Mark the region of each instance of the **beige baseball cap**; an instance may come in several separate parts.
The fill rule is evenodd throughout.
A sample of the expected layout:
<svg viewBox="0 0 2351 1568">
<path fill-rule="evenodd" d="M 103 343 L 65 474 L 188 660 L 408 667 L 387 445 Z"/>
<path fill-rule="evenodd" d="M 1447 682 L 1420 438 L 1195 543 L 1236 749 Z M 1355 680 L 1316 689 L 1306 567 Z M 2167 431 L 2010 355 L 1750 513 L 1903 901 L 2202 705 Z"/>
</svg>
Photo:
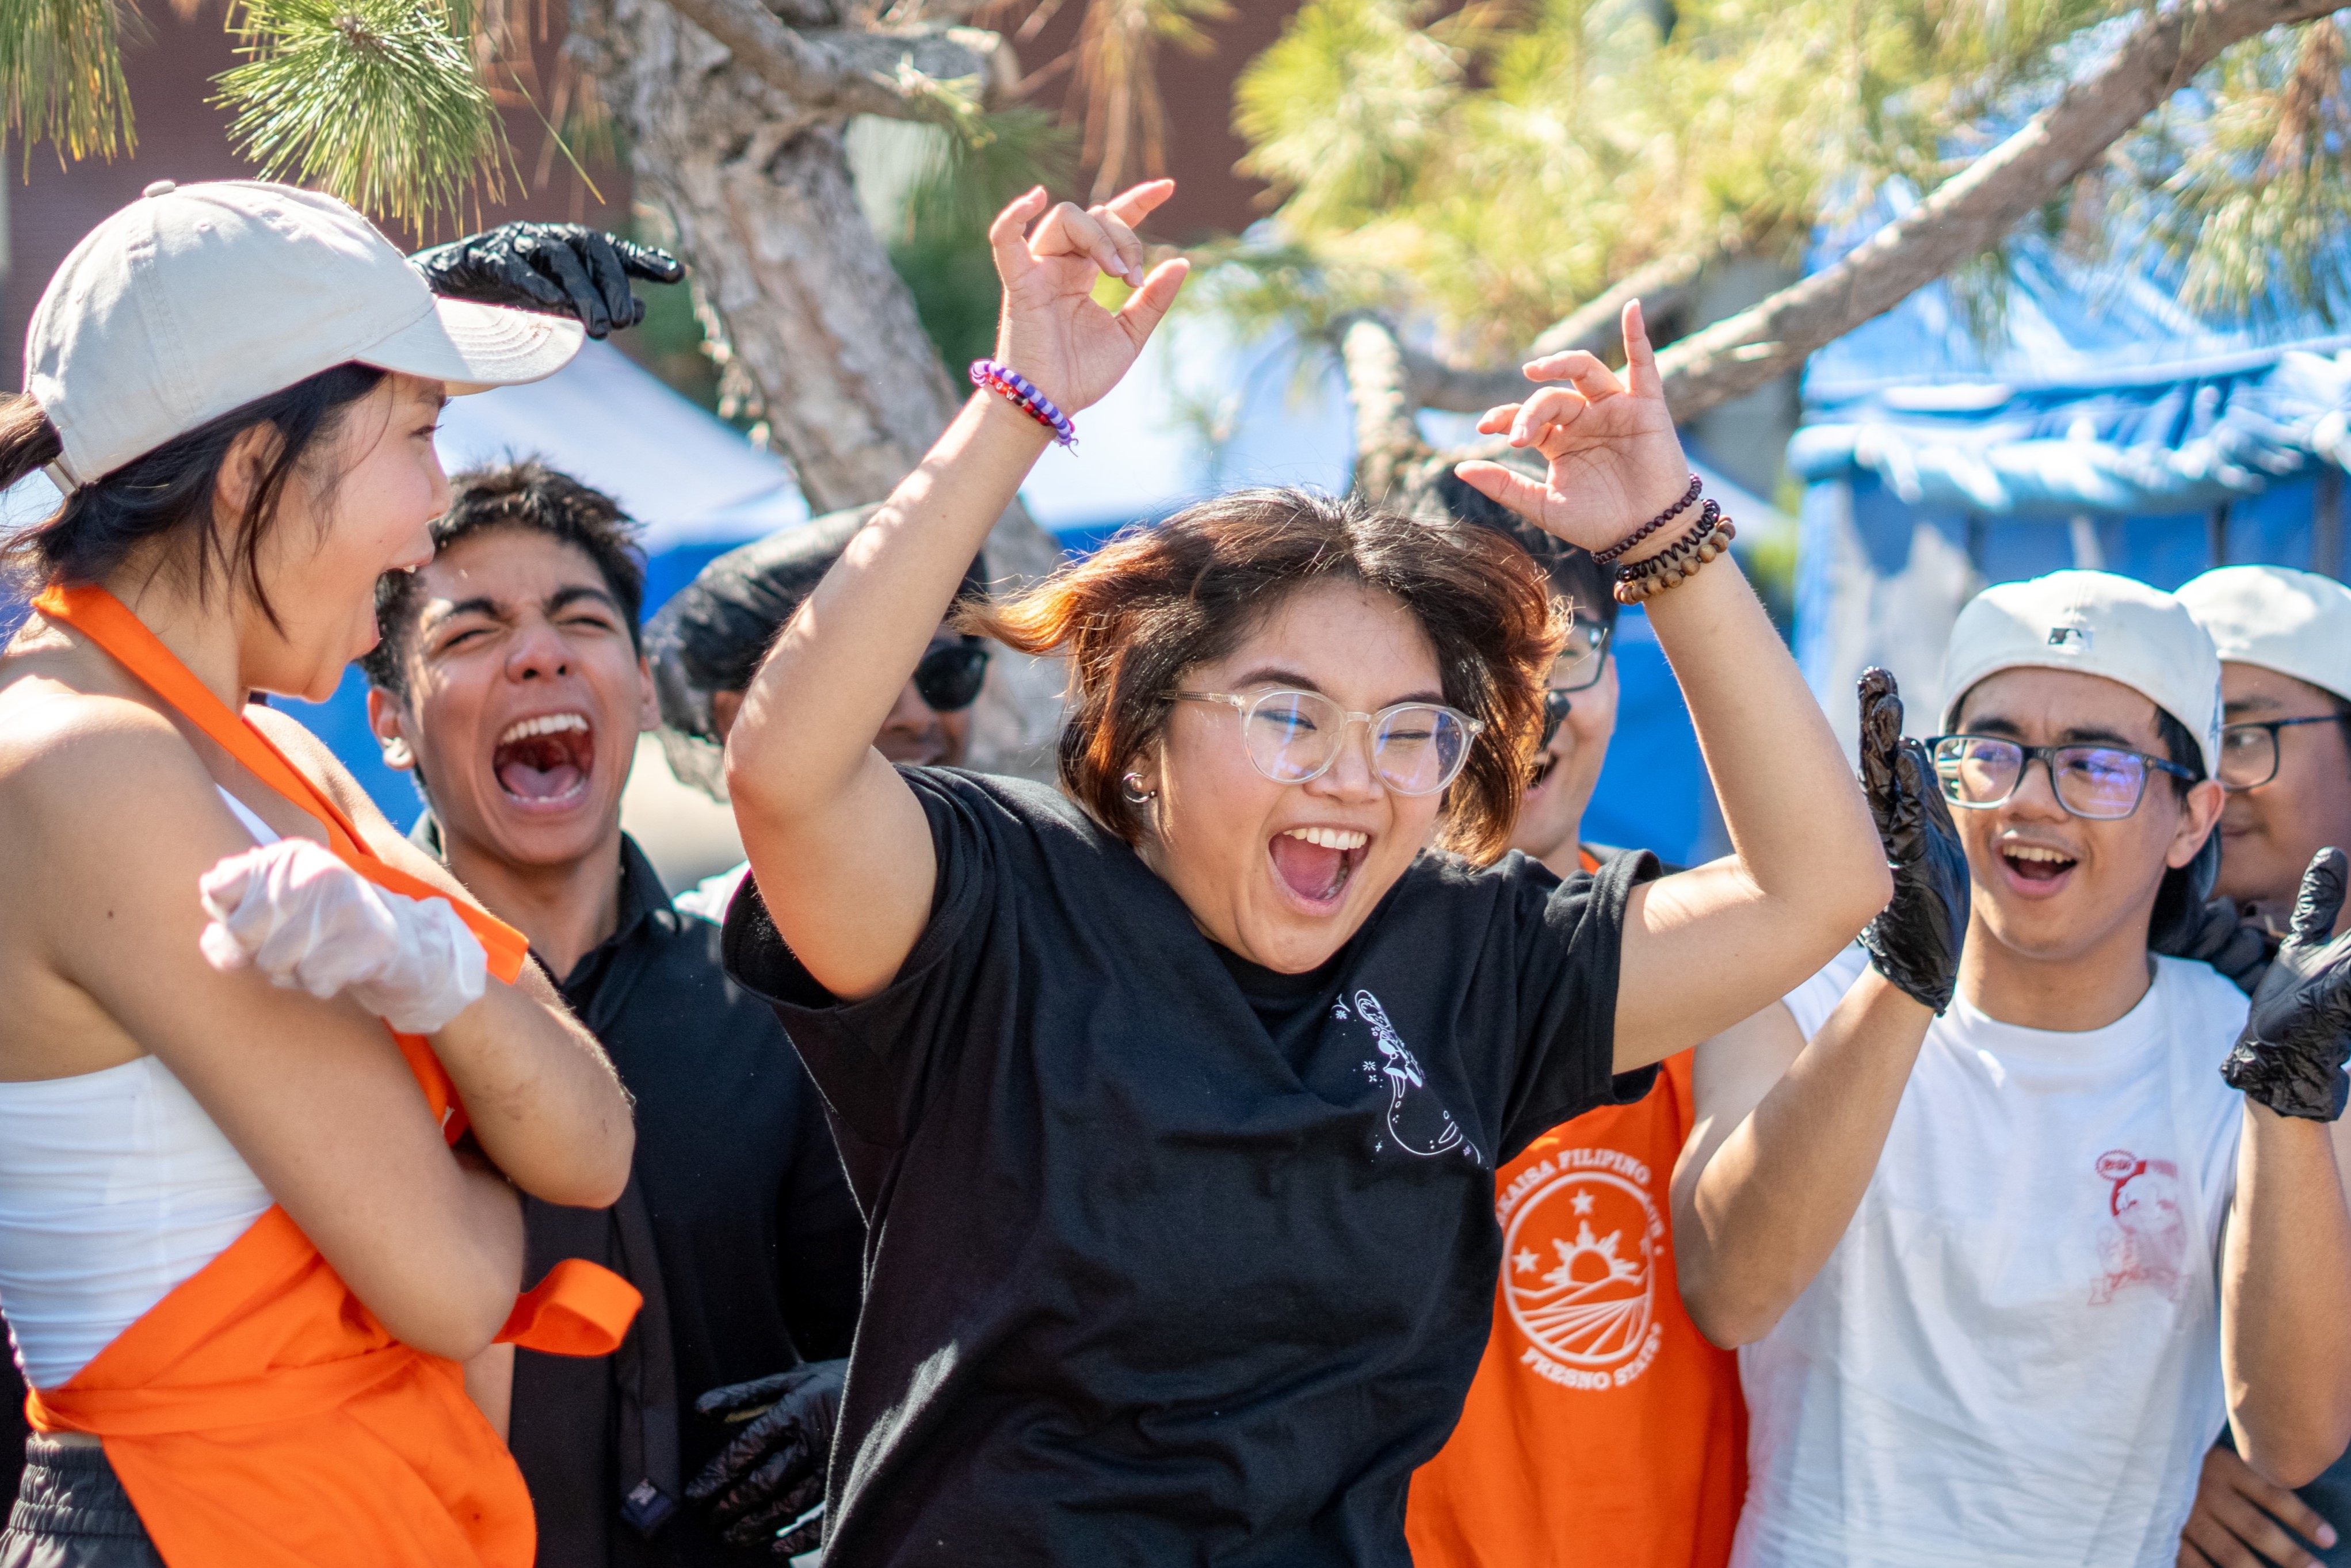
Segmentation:
<svg viewBox="0 0 2351 1568">
<path fill-rule="evenodd" d="M 179 185 L 162 180 L 85 236 L 61 265 L 37 305 L 26 334 L 24 384 L 62 437 L 63 456 L 51 469 L 64 489 L 89 483 L 216 417 L 350 361 L 444 382 L 453 394 L 539 380 L 559 369 L 577 352 L 585 333 L 577 320 L 436 298 L 398 249 L 357 211 L 330 196 L 282 184 L 242 180 Z"/>
<path fill-rule="evenodd" d="M 2179 599 L 2133 579 L 2099 571 L 2070 570 L 1989 587 L 1966 604 L 1954 624 L 1946 656 L 1943 690 L 1949 695 L 1940 727 L 1949 731 L 1967 692 L 1989 675 L 2019 667 L 2053 668 L 2105 677 L 2145 695 L 2196 736 L 2208 778 L 2215 767 L 2220 725 L 2220 657 L 2210 638 Z"/>
<path fill-rule="evenodd" d="M 2222 568 L 2204 573 L 2182 587 L 2178 597 L 2211 637 L 2221 661 L 2256 664 L 2293 677 L 2351 701 L 2351 589 L 2329 577 L 2276 566 L 2246 565 Z"/>
</svg>

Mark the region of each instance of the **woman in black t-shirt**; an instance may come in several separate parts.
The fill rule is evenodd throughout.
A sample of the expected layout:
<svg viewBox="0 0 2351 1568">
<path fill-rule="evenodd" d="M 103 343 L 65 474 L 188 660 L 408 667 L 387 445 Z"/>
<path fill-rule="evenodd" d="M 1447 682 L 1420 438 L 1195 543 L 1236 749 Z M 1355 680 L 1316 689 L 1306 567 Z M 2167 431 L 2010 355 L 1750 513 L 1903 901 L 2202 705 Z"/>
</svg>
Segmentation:
<svg viewBox="0 0 2351 1568">
<path fill-rule="evenodd" d="M 1778 997 L 1846 944 L 1888 894 L 1879 840 L 1823 719 L 1761 609 L 1726 557 L 1654 599 L 1650 617 L 1683 682 L 1739 855 L 1661 881 L 1646 855 L 1564 881 L 1503 848 L 1541 726 L 1541 691 L 1565 622 L 1525 552 L 1489 531 L 1432 526 L 1294 491 L 1229 496 L 1114 543 L 977 622 L 1012 645 L 1069 653 L 1072 703 L 1060 753 L 1064 791 L 942 769 L 894 769 L 867 745 L 1050 432 L 1014 401 L 982 391 L 817 589 L 748 690 L 729 745 L 728 781 L 754 873 L 727 918 L 728 967 L 776 1005 L 825 1097 L 870 1228 L 867 1299 L 849 1375 L 831 1482 L 829 1568 L 912 1563 L 1402 1563 L 1407 1479 L 1447 1435 L 1483 1347 L 1500 1251 L 1491 1171 L 1549 1125 L 1646 1089 L 1650 1066 Z M 1082 410 L 1118 382 L 1178 289 L 1182 261 L 1143 274 L 1132 228 L 1173 189 L 1157 182 L 1089 212 L 1025 197 L 991 231 L 1006 298 L 998 357 L 1061 409 Z M 1471 463 L 1463 477 L 1572 543 L 1604 549 L 1677 501 L 1688 482 L 1636 307 L 1625 312 L 1629 387 L 1582 352 L 1529 367 L 1547 386 L 1481 424 L 1550 460 L 1547 483 Z M 1555 1274 L 1562 1335 L 1607 1346 L 1646 1333 L 1651 1237 L 1612 1232 L 1512 1266 Z M 1099 271 L 1137 286 L 1114 316 L 1090 297 Z M 1645 555 L 1679 536 L 1679 521 L 1635 547 Z"/>
</svg>

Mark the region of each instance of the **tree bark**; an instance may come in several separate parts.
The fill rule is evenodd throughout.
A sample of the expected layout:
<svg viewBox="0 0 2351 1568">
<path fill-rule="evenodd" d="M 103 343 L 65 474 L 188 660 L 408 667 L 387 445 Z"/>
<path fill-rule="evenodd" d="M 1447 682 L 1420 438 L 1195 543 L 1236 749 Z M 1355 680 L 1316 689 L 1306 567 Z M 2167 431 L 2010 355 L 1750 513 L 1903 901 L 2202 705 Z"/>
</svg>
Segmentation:
<svg viewBox="0 0 2351 1568">
<path fill-rule="evenodd" d="M 880 500 L 913 468 L 959 408 L 963 397 L 923 329 L 909 295 L 856 202 L 841 133 L 850 113 L 913 107 L 859 73 L 885 69 L 905 38 L 793 31 L 748 0 L 574 0 L 571 37 L 627 139 L 638 197 L 668 217 L 715 354 L 733 381 L 747 381 L 815 513 Z M 1059 666 L 1002 653 L 975 722 L 975 763 L 1033 773 L 1049 751 L 1059 709 Z M 993 530 L 987 549 L 992 574 L 1032 580 L 1057 565 L 1060 550 L 1016 502 Z M 931 38 L 915 58 L 930 74 L 1002 77 L 1007 51 L 967 49 L 951 38 Z M 743 46 L 734 49 L 686 18 L 686 5 L 711 16 Z M 781 84 L 790 78 L 819 94 L 806 100 Z"/>
<path fill-rule="evenodd" d="M 1389 325 L 1376 318 L 1364 315 L 1348 325 L 1341 339 L 1342 359 L 1353 408 L 1357 458 L 1353 480 L 1356 490 L 1375 504 L 1385 501 L 1405 466 L 1428 454 L 1415 420 L 1415 404 L 1408 394 L 1410 359 Z"/>
</svg>

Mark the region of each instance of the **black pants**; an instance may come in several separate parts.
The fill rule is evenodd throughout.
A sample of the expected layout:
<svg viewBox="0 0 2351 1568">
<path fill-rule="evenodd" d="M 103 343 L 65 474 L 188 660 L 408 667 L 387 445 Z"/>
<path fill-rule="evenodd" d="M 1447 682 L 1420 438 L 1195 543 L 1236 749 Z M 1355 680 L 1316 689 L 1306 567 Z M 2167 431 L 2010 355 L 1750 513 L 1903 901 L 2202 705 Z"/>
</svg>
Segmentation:
<svg viewBox="0 0 2351 1568">
<path fill-rule="evenodd" d="M 5 1531 L 0 1531 L 0 1568 L 165 1568 L 100 1447 L 63 1444 L 36 1434 L 26 1439 L 25 1469 Z"/>
</svg>

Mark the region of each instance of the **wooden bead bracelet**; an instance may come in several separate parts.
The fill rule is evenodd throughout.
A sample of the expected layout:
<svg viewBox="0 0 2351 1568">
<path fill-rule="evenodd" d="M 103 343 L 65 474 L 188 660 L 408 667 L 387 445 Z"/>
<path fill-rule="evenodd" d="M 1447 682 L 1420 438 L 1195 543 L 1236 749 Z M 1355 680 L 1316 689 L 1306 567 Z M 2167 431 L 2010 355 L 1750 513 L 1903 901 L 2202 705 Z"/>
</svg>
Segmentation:
<svg viewBox="0 0 2351 1568">
<path fill-rule="evenodd" d="M 1612 593 L 1620 604 L 1635 604 L 1677 586 L 1727 550 L 1737 534 L 1732 520 L 1721 514 L 1719 504 L 1709 498 L 1689 531 L 1661 552 L 1617 570 Z"/>
</svg>

